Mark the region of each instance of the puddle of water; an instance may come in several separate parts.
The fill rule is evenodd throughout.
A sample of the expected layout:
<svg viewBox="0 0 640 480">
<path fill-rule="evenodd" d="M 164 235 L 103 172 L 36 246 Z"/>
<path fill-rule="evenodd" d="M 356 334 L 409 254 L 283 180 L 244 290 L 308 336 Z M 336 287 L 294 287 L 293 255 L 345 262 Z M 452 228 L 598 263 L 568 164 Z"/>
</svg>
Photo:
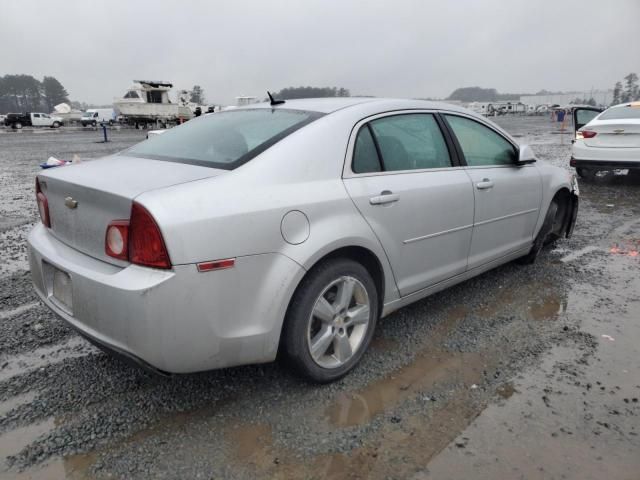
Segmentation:
<svg viewBox="0 0 640 480">
<path fill-rule="evenodd" d="M 263 424 L 243 424 L 227 428 L 225 432 L 225 436 L 228 444 L 232 450 L 231 454 L 234 460 L 245 466 L 249 465 L 254 469 L 264 470 L 274 467 L 274 456 L 272 451 L 273 440 L 271 426 Z"/>
<path fill-rule="evenodd" d="M 39 437 L 53 430 L 55 426 L 55 421 L 53 417 L 42 422 L 14 429 L 0 435 L 0 461 L 6 462 L 7 457 L 17 454 L 24 448 L 30 444 Z"/>
<path fill-rule="evenodd" d="M 481 380 L 484 367 L 484 359 L 478 353 L 462 353 L 434 352 L 420 357 L 391 375 L 369 385 L 357 393 L 341 394 L 337 397 L 334 403 L 326 409 L 326 418 L 331 425 L 341 427 L 347 427 L 368 423 L 372 418 L 399 403 L 429 388 L 442 381 L 461 381 L 467 384 L 477 383 Z"/>
<path fill-rule="evenodd" d="M 542 301 L 534 304 L 530 307 L 529 312 L 532 319 L 539 320 L 554 319 L 562 312 L 566 311 L 567 307 L 566 299 L 563 300 L 559 294 L 552 292 L 547 296 L 542 298 Z"/>
<path fill-rule="evenodd" d="M 34 302 L 28 304 L 22 305 L 10 310 L 4 310 L 0 311 L 0 320 L 6 319 L 20 314 L 33 308 L 40 304 L 38 302 Z"/>
<path fill-rule="evenodd" d="M 392 350 L 397 347 L 398 343 L 393 339 L 387 338 L 380 336 L 374 336 L 371 342 L 370 347 L 376 350 L 381 351 L 385 351 Z"/>
<path fill-rule="evenodd" d="M 9 399 L 0 403 L 0 417 L 5 415 L 17 407 L 31 402 L 35 399 L 36 395 L 36 391 L 30 391 L 30 392 L 9 398 Z"/>
<path fill-rule="evenodd" d="M 512 382 L 504 384 L 497 388 L 496 392 L 501 398 L 506 399 L 510 398 L 513 394 L 517 392 Z"/>
<path fill-rule="evenodd" d="M 89 469 L 95 461 L 97 456 L 93 454 L 77 455 L 64 458 L 60 458 L 53 460 L 42 466 L 31 468 L 21 472 L 8 472 L 2 473 L 2 480 L 84 480 L 86 480 L 94 477 L 89 474 Z"/>
<path fill-rule="evenodd" d="M 98 352 L 96 348 L 80 337 L 73 337 L 62 343 L 44 347 L 20 354 L 7 357 L 2 360 L 8 364 L 0 370 L 0 382 L 15 376 L 24 374 L 42 367 L 58 363 L 69 358 L 76 358 L 92 354 Z"/>
</svg>

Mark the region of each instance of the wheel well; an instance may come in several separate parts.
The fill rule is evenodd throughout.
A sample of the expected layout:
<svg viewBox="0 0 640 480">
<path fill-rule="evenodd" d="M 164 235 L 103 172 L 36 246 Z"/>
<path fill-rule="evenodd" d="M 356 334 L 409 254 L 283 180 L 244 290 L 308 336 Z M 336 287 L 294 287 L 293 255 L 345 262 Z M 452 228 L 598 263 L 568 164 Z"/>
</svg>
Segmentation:
<svg viewBox="0 0 640 480">
<path fill-rule="evenodd" d="M 378 292 L 379 302 L 379 307 L 381 310 L 384 299 L 384 293 L 385 284 L 384 271 L 380 262 L 376 255 L 366 248 L 357 246 L 350 246 L 348 247 L 343 247 L 333 251 L 319 259 L 309 270 L 310 271 L 316 266 L 329 259 L 338 258 L 349 258 L 359 263 L 365 267 L 373 279 Z"/>
<path fill-rule="evenodd" d="M 554 231 L 559 236 L 565 235 L 569 225 L 571 210 L 571 192 L 566 188 L 561 188 L 553 197 L 552 201 L 555 201 L 558 206 L 558 210 L 556 214 L 556 220 L 554 223 Z"/>
<path fill-rule="evenodd" d="M 325 255 L 318 260 L 309 268 L 307 272 L 297 285 L 296 291 L 302 282 L 313 269 L 327 260 L 337 258 L 347 258 L 355 261 L 364 266 L 372 277 L 378 293 L 378 302 L 379 312 L 382 312 L 384 300 L 385 280 L 383 267 L 375 254 L 366 248 L 357 246 L 350 246 L 337 249 Z M 282 350 L 282 344 L 285 333 L 286 323 L 286 317 L 290 307 L 289 303 L 285 317 L 285 323 L 283 323 L 283 329 L 281 333 L 278 349 L 278 355 L 280 355 Z M 296 293 L 293 294 L 289 302 L 292 301 Z"/>
</svg>

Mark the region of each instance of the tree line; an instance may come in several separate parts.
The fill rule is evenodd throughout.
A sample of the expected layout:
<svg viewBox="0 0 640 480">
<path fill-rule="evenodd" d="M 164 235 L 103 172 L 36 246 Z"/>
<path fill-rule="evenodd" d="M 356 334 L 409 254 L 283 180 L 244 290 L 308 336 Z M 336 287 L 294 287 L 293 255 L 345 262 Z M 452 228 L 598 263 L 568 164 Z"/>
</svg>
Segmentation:
<svg viewBox="0 0 640 480">
<path fill-rule="evenodd" d="M 613 92 L 613 105 L 623 103 L 640 100 L 640 88 L 638 84 L 639 79 L 637 73 L 630 73 L 624 77 L 624 84 L 620 81 L 616 82 Z"/>
<path fill-rule="evenodd" d="M 273 93 L 274 98 L 283 100 L 307 98 L 332 97 L 349 97 L 351 92 L 347 89 L 342 87 L 319 87 L 302 86 L 298 87 L 288 87 L 281 90 L 279 92 Z"/>
<path fill-rule="evenodd" d="M 30 75 L 21 74 L 13 75 L 8 74 L 4 76 L 0 76 L 0 113 L 16 112 L 39 111 L 52 112 L 54 106 L 60 103 L 69 103 L 68 93 L 61 83 L 54 76 L 45 76 L 41 81 Z"/>
<path fill-rule="evenodd" d="M 521 95 L 519 94 L 512 94 L 508 93 L 502 94 L 498 93 L 495 88 L 483 88 L 475 86 L 477 87 L 465 87 L 454 90 L 446 100 L 454 100 L 464 102 L 472 102 L 476 101 L 481 102 L 508 101 L 518 101 Z"/>
</svg>

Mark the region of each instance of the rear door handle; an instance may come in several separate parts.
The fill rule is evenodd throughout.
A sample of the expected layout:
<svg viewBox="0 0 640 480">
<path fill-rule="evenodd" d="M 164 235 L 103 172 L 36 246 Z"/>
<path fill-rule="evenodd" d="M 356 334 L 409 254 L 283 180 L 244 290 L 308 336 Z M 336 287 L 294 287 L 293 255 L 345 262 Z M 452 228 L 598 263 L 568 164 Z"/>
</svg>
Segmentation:
<svg viewBox="0 0 640 480">
<path fill-rule="evenodd" d="M 372 205 L 380 205 L 393 203 L 399 201 L 399 194 L 393 194 L 391 191 L 385 190 L 378 196 L 371 197 L 368 202 Z"/>
<path fill-rule="evenodd" d="M 480 190 L 493 188 L 492 187 L 494 186 L 493 182 L 489 179 L 488 178 L 484 178 L 483 180 L 477 183 L 476 184 L 476 188 Z"/>
</svg>

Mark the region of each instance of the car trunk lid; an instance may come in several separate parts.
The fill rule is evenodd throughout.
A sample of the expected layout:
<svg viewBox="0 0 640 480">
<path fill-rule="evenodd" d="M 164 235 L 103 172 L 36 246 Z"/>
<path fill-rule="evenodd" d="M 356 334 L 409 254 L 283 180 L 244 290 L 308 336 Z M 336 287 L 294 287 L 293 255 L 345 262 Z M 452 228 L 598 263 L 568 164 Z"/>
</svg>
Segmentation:
<svg viewBox="0 0 640 480">
<path fill-rule="evenodd" d="M 103 159 L 47 170 L 38 176 L 41 188 L 48 200 L 52 234 L 66 244 L 95 258 L 117 265 L 126 266 L 127 262 L 109 257 L 105 252 L 105 232 L 110 221 L 120 219 L 129 220 L 132 202 L 141 193 L 174 185 L 219 175 L 227 171 L 212 168 L 117 155 Z"/>
<path fill-rule="evenodd" d="M 609 121 L 602 121 L 595 125 L 588 125 L 582 129 L 597 133 L 594 137 L 584 139 L 585 145 L 597 148 L 640 148 L 640 121 L 627 120 L 623 122 L 613 120 Z"/>
</svg>

